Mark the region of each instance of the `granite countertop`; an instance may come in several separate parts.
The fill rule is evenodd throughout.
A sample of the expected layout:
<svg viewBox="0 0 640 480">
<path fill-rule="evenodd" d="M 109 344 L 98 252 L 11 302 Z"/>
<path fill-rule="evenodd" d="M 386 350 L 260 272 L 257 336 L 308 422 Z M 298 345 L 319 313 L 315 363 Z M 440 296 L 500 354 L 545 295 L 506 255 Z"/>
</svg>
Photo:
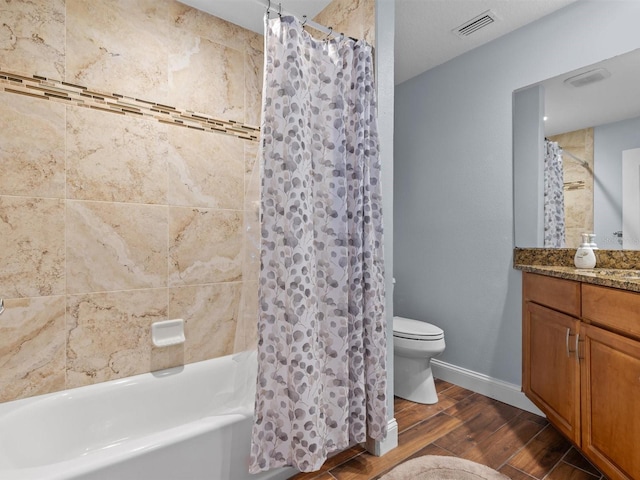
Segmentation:
<svg viewBox="0 0 640 480">
<path fill-rule="evenodd" d="M 514 253 L 514 268 L 523 271 L 592 284 L 636 292 L 640 292 L 640 251 L 613 251 L 602 250 L 596 251 L 597 262 L 596 268 L 588 269 L 578 269 L 572 264 L 576 249 L 529 249 L 515 248 Z"/>
<path fill-rule="evenodd" d="M 513 265 L 516 269 L 528 272 L 587 283 L 626 290 L 640 292 L 640 270 L 599 268 L 587 269 L 579 269 L 574 267 L 539 265 Z"/>
</svg>

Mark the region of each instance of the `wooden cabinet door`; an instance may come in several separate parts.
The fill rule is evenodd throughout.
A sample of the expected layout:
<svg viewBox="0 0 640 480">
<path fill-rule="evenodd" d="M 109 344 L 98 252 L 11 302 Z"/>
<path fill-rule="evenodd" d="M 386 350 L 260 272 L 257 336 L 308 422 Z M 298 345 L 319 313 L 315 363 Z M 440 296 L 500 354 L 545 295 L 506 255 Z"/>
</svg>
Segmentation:
<svg viewBox="0 0 640 480">
<path fill-rule="evenodd" d="M 582 437 L 582 447 L 584 451 L 610 479 L 640 479 L 640 342 L 622 336 L 591 325 L 583 325 L 584 344 L 581 348 L 582 363 L 582 386 L 583 392 L 582 419 L 583 428 Z"/>
<path fill-rule="evenodd" d="M 575 351 L 577 334 L 580 323 L 578 319 L 531 302 L 525 302 L 523 320 L 523 391 L 547 416 L 556 427 L 577 445 L 580 446 L 580 373 L 579 362 Z"/>
</svg>

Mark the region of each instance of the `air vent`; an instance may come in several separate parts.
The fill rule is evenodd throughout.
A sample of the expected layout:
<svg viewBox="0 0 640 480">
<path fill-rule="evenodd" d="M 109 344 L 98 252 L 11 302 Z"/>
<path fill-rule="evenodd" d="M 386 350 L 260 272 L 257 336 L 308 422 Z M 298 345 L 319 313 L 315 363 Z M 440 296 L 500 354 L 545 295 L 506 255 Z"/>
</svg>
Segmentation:
<svg viewBox="0 0 640 480">
<path fill-rule="evenodd" d="M 576 87 L 580 87 L 603 80 L 611 76 L 610 72 L 602 67 L 597 69 L 591 70 L 571 77 L 564 80 L 563 83 L 568 86 Z"/>
<path fill-rule="evenodd" d="M 463 38 L 467 37 L 486 27 L 491 24 L 496 22 L 498 18 L 492 10 L 488 10 L 452 30 L 453 33 Z"/>
</svg>

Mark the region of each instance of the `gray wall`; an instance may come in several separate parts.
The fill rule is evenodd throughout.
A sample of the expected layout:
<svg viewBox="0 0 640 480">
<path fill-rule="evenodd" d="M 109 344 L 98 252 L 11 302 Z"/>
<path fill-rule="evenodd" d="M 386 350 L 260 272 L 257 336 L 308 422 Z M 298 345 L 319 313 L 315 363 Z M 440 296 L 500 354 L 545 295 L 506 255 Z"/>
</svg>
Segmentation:
<svg viewBox="0 0 640 480">
<path fill-rule="evenodd" d="M 376 5 L 376 40 L 377 70 L 376 74 L 378 94 L 378 124 L 380 148 L 381 170 L 381 181 L 383 202 L 385 274 L 386 302 L 385 306 L 388 324 L 388 354 L 387 358 L 388 372 L 388 386 L 387 391 L 389 392 L 388 417 L 392 419 L 394 415 L 393 404 L 393 348 L 392 344 L 393 290 L 393 273 L 394 269 L 393 256 L 393 207 L 394 139 L 394 47 L 395 25 L 395 0 L 377 0 Z"/>
<path fill-rule="evenodd" d="M 514 220 L 514 245 L 520 247 L 527 247 L 544 246 L 544 123 L 543 118 L 545 110 L 544 99 L 544 86 L 537 85 L 520 90 L 513 94 L 513 190 L 518 193 L 514 198 L 514 210 L 520 213 Z"/>
<path fill-rule="evenodd" d="M 637 24 L 640 19 L 640 1 L 587 1 L 583 0 L 427 72 L 396 87 L 395 124 L 394 234 L 395 314 L 429 321 L 445 329 L 447 347 L 440 360 L 512 383 L 521 384 L 521 272 L 512 269 L 513 228 L 512 183 L 512 92 L 516 89 L 640 47 Z"/>
<path fill-rule="evenodd" d="M 640 117 L 594 127 L 594 231 L 597 235 L 596 240 L 599 247 L 607 249 L 619 249 L 623 247 L 618 240 L 612 233 L 622 230 L 622 151 L 627 149 L 640 148 Z"/>
</svg>

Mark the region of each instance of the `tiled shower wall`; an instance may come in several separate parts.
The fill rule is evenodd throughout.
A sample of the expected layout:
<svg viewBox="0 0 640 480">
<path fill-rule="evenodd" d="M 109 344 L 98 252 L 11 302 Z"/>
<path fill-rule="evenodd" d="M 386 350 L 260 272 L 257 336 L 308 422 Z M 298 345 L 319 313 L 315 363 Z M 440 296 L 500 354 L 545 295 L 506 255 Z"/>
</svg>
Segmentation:
<svg viewBox="0 0 640 480">
<path fill-rule="evenodd" d="M 259 125 L 263 38 L 258 35 L 171 0 L 0 0 L 0 71 L 27 78 L 22 84 L 0 79 L 0 95 L 0 295 L 7 309 L 0 316 L 0 402 L 114 379 L 224 355 L 253 343 L 257 294 L 257 261 L 247 256 L 242 246 L 256 243 L 258 186 L 255 164 L 257 141 L 176 125 L 174 112 L 254 126 Z M 335 0 L 317 20 L 347 34 L 373 42 L 375 0 Z M 130 100 L 159 111 L 155 118 L 127 108 L 108 112 L 46 94 L 28 86 L 30 80 L 93 93 L 91 102 Z M 151 346 L 150 323 L 171 318 L 186 319 L 186 344 L 160 349 Z M 157 120 L 167 114 L 171 121 Z"/>
<path fill-rule="evenodd" d="M 593 203 L 594 189 L 594 180 L 593 176 L 594 164 L 594 138 L 593 127 L 556 135 L 549 139 L 557 143 L 562 149 L 589 164 L 589 170 L 569 155 L 563 155 L 564 192 L 565 214 L 566 248 L 577 248 L 581 242 L 581 234 L 585 232 L 593 232 L 594 222 L 594 207 Z"/>
<path fill-rule="evenodd" d="M 109 113 L 74 102 L 2 91 L 0 95 L 0 294 L 7 310 L 0 316 L 0 402 L 108 380 L 232 353 L 243 283 L 243 218 L 254 219 L 257 188 L 249 189 L 258 141 L 165 123 L 136 113 Z M 106 1 L 56 0 L 20 1 L 0 2 L 0 71 L 30 77 L 37 76 L 102 93 L 128 97 L 255 126 L 259 125 L 263 37 L 171 0 L 136 0 Z M 162 349 L 151 346 L 150 323 L 173 318 L 186 319 L 186 344 Z M 25 86 L 15 82 L 1 87 L 25 91 Z"/>
</svg>

